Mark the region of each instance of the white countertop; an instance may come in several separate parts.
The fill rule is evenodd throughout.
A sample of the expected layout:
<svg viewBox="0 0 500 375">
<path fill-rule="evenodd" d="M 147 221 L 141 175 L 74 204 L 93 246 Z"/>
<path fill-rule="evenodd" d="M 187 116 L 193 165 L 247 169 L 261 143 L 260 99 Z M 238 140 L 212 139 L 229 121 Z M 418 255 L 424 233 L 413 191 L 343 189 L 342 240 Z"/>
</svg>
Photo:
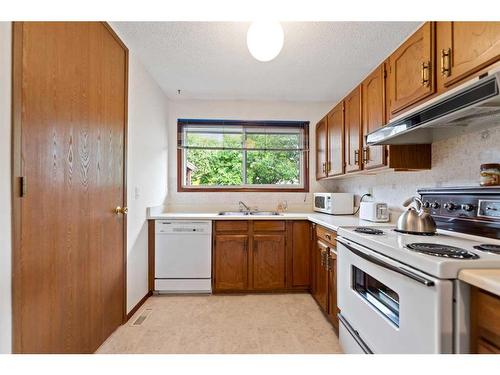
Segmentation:
<svg viewBox="0 0 500 375">
<path fill-rule="evenodd" d="M 315 223 L 336 231 L 342 226 L 377 226 L 386 225 L 389 223 L 378 223 L 362 220 L 357 216 L 351 215 L 332 215 L 310 212 L 303 212 L 293 213 L 289 212 L 279 215 L 263 215 L 259 216 L 245 215 L 222 216 L 217 213 L 197 213 L 175 212 L 158 212 L 151 209 L 148 215 L 148 219 L 155 220 L 198 220 L 202 219 L 207 220 L 308 220 Z"/>
<path fill-rule="evenodd" d="M 459 272 L 459 279 L 467 283 L 494 294 L 500 296 L 500 269 L 464 269 Z"/>
</svg>

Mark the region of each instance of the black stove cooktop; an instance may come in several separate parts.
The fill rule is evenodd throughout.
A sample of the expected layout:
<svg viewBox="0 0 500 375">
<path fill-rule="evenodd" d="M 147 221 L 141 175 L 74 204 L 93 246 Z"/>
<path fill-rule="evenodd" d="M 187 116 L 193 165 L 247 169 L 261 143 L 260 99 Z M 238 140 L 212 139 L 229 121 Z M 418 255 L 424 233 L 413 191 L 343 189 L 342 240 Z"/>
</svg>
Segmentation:
<svg viewBox="0 0 500 375">
<path fill-rule="evenodd" d="M 477 259 L 480 257 L 478 255 L 465 249 L 458 248 L 453 246 L 436 244 L 430 243 L 413 243 L 405 245 L 409 250 L 428 255 L 457 259 Z"/>
<path fill-rule="evenodd" d="M 475 249 L 486 252 L 494 254 L 499 254 L 500 256 L 500 245 L 488 244 L 482 244 L 480 245 L 474 246 Z"/>
</svg>

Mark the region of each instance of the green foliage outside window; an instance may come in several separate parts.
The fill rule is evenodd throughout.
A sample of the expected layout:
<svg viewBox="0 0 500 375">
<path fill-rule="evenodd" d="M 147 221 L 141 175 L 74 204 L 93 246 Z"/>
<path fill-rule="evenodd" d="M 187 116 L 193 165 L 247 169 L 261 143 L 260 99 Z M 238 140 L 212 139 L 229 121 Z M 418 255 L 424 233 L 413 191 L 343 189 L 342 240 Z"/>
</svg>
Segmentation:
<svg viewBox="0 0 500 375">
<path fill-rule="evenodd" d="M 206 185 L 229 186 L 240 185 L 300 185 L 300 151 L 279 150 L 275 151 L 268 149 L 296 149 L 299 145 L 299 134 L 265 134 L 247 133 L 245 146 L 249 151 L 239 150 L 218 150 L 186 149 L 187 160 L 194 168 L 191 177 L 191 186 Z M 243 138 L 242 134 L 224 134 L 217 137 L 197 134 L 188 134 L 188 145 L 195 145 L 199 147 L 219 147 L 242 148 Z M 246 171 L 243 170 L 244 153 L 246 153 Z M 267 150 L 250 150 L 254 148 Z"/>
</svg>

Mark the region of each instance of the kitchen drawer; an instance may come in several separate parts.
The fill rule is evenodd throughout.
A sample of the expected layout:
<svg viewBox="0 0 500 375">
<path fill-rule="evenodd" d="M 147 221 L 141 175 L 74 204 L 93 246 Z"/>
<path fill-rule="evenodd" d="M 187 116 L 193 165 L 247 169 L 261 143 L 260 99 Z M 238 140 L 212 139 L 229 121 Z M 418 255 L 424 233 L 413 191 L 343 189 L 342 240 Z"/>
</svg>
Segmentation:
<svg viewBox="0 0 500 375">
<path fill-rule="evenodd" d="M 318 239 L 321 239 L 334 247 L 336 247 L 336 232 L 325 228 L 321 226 L 317 225 L 316 228 L 316 235 Z"/>
<path fill-rule="evenodd" d="M 285 221 L 277 220 L 255 220 L 253 223 L 253 227 L 255 232 L 267 232 L 274 231 L 272 232 L 280 231 L 284 231 L 286 230 L 286 226 Z"/>
<path fill-rule="evenodd" d="M 248 221 L 246 220 L 222 220 L 218 221 L 215 221 L 215 231 L 218 232 L 247 232 L 248 230 Z"/>
</svg>

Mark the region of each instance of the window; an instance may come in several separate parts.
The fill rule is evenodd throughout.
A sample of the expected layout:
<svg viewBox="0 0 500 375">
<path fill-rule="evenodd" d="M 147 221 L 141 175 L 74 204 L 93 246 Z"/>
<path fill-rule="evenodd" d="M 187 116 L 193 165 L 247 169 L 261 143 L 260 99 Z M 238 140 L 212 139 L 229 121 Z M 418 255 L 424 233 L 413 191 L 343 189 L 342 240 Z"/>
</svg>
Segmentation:
<svg viewBox="0 0 500 375">
<path fill-rule="evenodd" d="M 194 120 L 178 119 L 178 191 L 308 191 L 308 122 L 286 121 L 245 121 L 223 120 Z"/>
</svg>

